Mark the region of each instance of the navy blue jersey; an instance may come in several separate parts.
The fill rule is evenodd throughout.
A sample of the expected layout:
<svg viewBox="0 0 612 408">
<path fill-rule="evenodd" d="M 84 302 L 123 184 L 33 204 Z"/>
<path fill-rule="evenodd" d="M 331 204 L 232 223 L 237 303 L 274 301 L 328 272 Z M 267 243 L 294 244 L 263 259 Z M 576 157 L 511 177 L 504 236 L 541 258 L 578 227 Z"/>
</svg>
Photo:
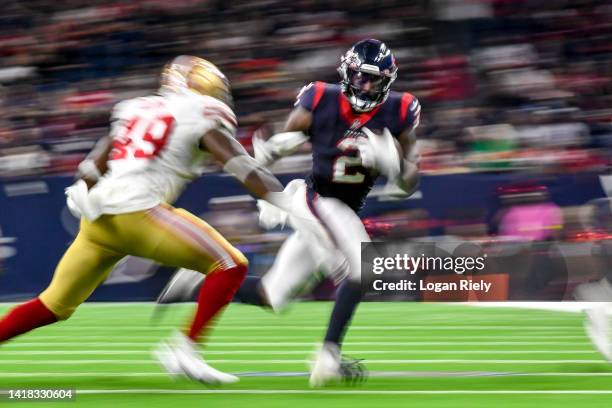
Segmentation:
<svg viewBox="0 0 612 408">
<path fill-rule="evenodd" d="M 297 97 L 296 106 L 300 106 L 312 113 L 312 122 L 308 132 L 312 146 L 313 162 L 312 172 L 307 179 L 308 187 L 323 197 L 334 197 L 342 201 L 356 211 L 362 207 L 368 193 L 374 184 L 375 176 L 370 170 L 362 167 L 355 142 L 357 137 L 367 137 L 361 130 L 364 126 L 376 133 L 381 133 L 385 127 L 396 137 L 406 130 L 418 126 L 420 107 L 417 99 L 412 94 L 391 92 L 385 102 L 369 112 L 357 113 L 353 111 L 348 101 L 342 93 L 339 85 L 320 82 L 315 82 L 304 87 Z"/>
</svg>

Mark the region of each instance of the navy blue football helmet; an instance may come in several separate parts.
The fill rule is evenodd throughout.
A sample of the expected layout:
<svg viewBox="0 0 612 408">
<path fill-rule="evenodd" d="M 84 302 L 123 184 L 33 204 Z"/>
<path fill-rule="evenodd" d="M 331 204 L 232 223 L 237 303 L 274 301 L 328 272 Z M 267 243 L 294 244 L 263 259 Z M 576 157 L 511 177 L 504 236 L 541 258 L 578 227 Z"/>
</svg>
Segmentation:
<svg viewBox="0 0 612 408">
<path fill-rule="evenodd" d="M 397 67 L 395 59 L 391 51 L 383 42 L 373 39 L 369 39 L 356 42 L 341 58 L 341 64 L 338 69 L 341 79 L 342 91 L 349 101 L 353 109 L 358 112 L 365 112 L 370 111 L 385 101 L 388 96 L 391 85 L 397 77 Z"/>
</svg>

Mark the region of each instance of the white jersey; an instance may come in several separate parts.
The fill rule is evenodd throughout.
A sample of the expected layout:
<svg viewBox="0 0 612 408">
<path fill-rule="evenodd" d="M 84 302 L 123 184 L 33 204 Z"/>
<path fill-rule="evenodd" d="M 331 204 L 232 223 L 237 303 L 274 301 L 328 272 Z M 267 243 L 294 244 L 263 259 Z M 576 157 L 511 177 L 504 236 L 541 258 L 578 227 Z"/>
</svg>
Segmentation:
<svg viewBox="0 0 612 408">
<path fill-rule="evenodd" d="M 121 102 L 115 106 L 111 118 L 112 122 L 111 135 L 113 139 L 113 148 L 109 156 L 107 172 L 89 192 L 89 199 L 102 214 L 118 214 L 149 209 L 163 202 L 171 203 L 177 198 L 187 183 L 201 174 L 204 155 L 200 148 L 200 142 L 203 135 L 210 130 L 216 129 L 234 136 L 237 124 L 235 115 L 229 107 L 215 98 L 194 94 L 169 94 L 162 96 L 152 96 L 132 99 Z"/>
</svg>

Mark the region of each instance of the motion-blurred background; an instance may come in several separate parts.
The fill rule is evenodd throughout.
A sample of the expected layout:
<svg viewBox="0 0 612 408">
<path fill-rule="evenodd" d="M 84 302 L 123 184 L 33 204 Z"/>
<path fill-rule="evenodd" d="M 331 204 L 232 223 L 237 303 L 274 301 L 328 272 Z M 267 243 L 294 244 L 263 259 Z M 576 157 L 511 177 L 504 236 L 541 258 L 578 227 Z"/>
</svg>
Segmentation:
<svg viewBox="0 0 612 408">
<path fill-rule="evenodd" d="M 215 62 L 230 78 L 241 127 L 238 138 L 249 149 L 252 132 L 261 127 L 278 131 L 301 86 L 315 80 L 335 82 L 340 55 L 355 41 L 372 36 L 386 42 L 394 52 L 401 70 L 393 89 L 415 93 L 423 107 L 418 134 L 423 175 L 419 191 L 409 199 L 395 199 L 377 185 L 362 215 L 371 234 L 378 239 L 404 239 L 408 237 L 441 237 L 489 242 L 512 240 L 553 243 L 562 256 L 566 275 L 573 268 L 585 279 L 595 278 L 608 269 L 602 265 L 600 243 L 610 237 L 610 203 L 604 198 L 612 147 L 612 4 L 605 0 L 549 0 L 285 1 L 113 0 L 3 1 L 0 17 L 0 300 L 29 296 L 45 286 L 59 256 L 70 241 L 77 225 L 64 208 L 63 188 L 70 184 L 77 164 L 100 137 L 106 135 L 110 108 L 119 100 L 154 93 L 162 65 L 177 54 L 194 54 Z M 254 274 L 265 270 L 287 231 L 263 232 L 257 225 L 256 208 L 245 192 L 210 163 L 209 176 L 191 186 L 178 203 L 203 216 L 249 255 Z M 167 277 L 139 259 L 126 261 L 96 295 L 100 299 L 150 299 Z M 305 175 L 310 161 L 308 145 L 293 156 L 279 161 L 274 169 L 285 180 Z M 149 280 L 147 285 L 132 285 L 132 281 Z M 562 245 L 579 242 L 569 251 Z"/>
</svg>

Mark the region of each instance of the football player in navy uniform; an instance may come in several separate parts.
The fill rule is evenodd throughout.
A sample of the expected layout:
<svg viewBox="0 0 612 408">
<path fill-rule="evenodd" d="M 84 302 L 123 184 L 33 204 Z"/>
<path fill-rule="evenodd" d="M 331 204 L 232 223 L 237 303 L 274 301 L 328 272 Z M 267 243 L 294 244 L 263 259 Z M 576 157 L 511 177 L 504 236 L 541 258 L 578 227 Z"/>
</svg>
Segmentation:
<svg viewBox="0 0 612 408">
<path fill-rule="evenodd" d="M 276 310 L 280 309 L 297 289 L 318 270 L 323 269 L 335 274 L 341 273 L 343 280 L 338 289 L 326 336 L 311 368 L 311 386 L 320 386 L 337 379 L 353 378 L 360 375 L 362 368 L 357 362 L 343 359 L 340 351 L 343 337 L 361 298 L 360 275 L 360 243 L 371 241 L 357 214 L 377 177 L 381 174 L 408 196 L 416 188 L 418 177 L 414 130 L 419 125 L 420 104 L 411 93 L 399 93 L 389 90 L 399 71 L 390 48 L 378 40 L 370 39 L 358 42 L 343 55 L 338 70 L 342 79 L 339 84 L 315 82 L 303 87 L 282 132 L 264 140 L 257 137 L 253 138 L 255 158 L 262 165 L 269 165 L 276 159 L 293 152 L 307 140 L 312 144 L 313 169 L 306 180 L 293 180 L 284 190 L 293 196 L 293 213 L 289 215 L 265 202 L 258 202 L 261 224 L 270 228 L 287 221 L 296 231 L 284 242 L 271 269 L 262 277 L 249 277 L 236 294 L 236 298 L 246 303 L 269 306 Z M 159 298 L 160 304 L 175 301 L 193 290 L 194 277 L 187 271 L 179 271 Z"/>
</svg>

